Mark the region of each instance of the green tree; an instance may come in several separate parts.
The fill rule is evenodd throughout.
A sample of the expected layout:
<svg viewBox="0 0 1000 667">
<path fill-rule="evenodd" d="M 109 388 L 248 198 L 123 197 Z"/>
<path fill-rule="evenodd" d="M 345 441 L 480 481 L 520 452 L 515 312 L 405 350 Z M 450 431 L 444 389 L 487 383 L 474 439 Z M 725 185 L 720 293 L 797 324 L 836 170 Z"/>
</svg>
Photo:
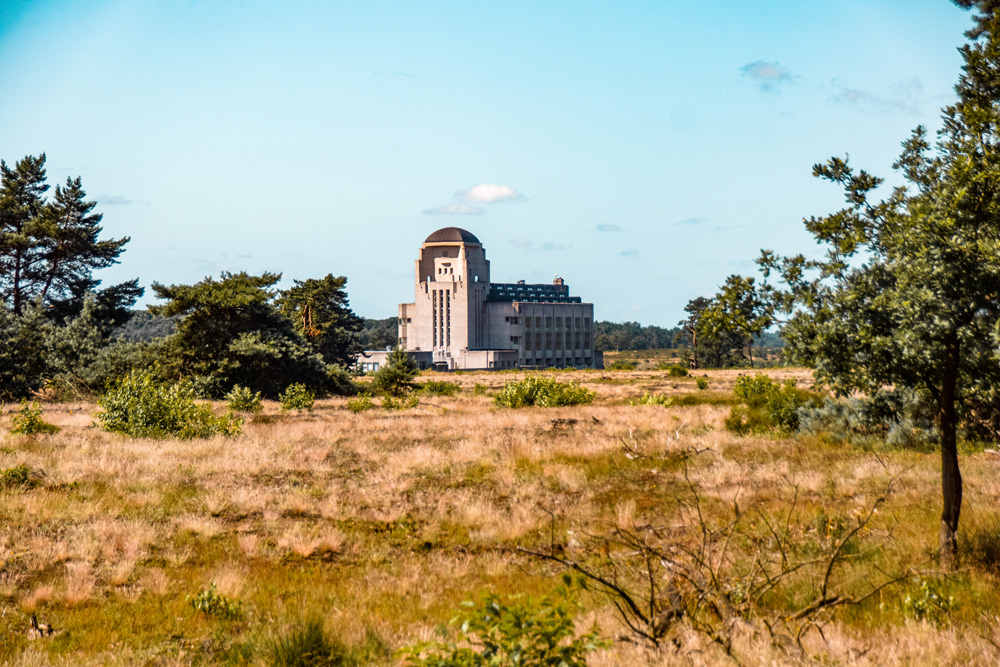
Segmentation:
<svg viewBox="0 0 1000 667">
<path fill-rule="evenodd" d="M 194 285 L 152 285 L 155 294 L 167 303 L 149 308 L 152 314 L 179 318 L 176 334 L 166 340 L 166 371 L 173 379 L 194 378 L 201 392 L 214 396 L 221 396 L 238 384 L 271 398 L 275 397 L 290 384 L 298 382 L 325 391 L 330 385 L 330 373 L 322 359 L 295 330 L 293 324 L 274 304 L 275 292 L 272 288 L 280 278 L 279 274 L 265 273 L 257 277 L 243 272 L 236 274 L 224 272 L 218 281 L 208 277 Z"/>
<path fill-rule="evenodd" d="M 345 366 L 352 364 L 358 352 L 362 350 L 359 340 L 359 334 L 363 328 L 363 320 L 350 310 L 346 290 L 347 277 L 329 274 L 321 279 L 296 280 L 292 287 L 280 293 L 277 302 L 281 312 L 293 322 L 297 331 L 307 339 L 327 363 Z"/>
<path fill-rule="evenodd" d="M 698 321 L 699 328 L 705 333 L 706 337 L 737 342 L 746 349 L 751 368 L 753 368 L 753 340 L 773 323 L 772 311 L 773 307 L 764 292 L 756 288 L 754 278 L 747 278 L 732 274 L 727 279 L 720 291 L 702 311 Z"/>
<path fill-rule="evenodd" d="M 806 220 L 806 227 L 827 250 L 826 258 L 814 261 L 803 256 L 779 257 L 765 250 L 759 261 L 766 277 L 774 271 L 786 285 L 773 296 L 791 316 L 784 332 L 787 352 L 793 360 L 814 366 L 817 378 L 841 394 L 872 396 L 888 388 L 927 396 L 933 408 L 941 446 L 943 507 L 940 525 L 941 558 L 946 567 L 957 563 L 957 533 L 962 502 L 962 485 L 957 448 L 958 426 L 971 418 L 970 405 L 987 403 L 995 413 L 1000 407 L 1000 268 L 1000 6 L 996 0 L 958 0 L 960 7 L 976 9 L 975 28 L 966 33 L 971 41 L 960 49 L 965 64 L 956 88 L 959 101 L 943 110 L 943 125 L 933 150 L 923 127 L 915 129 L 894 166 L 908 184 L 877 201 L 875 193 L 883 180 L 863 171 L 855 171 L 845 159 L 834 158 L 814 167 L 814 175 L 842 186 L 848 205 L 834 214 Z"/>
<path fill-rule="evenodd" d="M 99 281 L 93 277 L 93 272 L 116 264 L 130 238 L 100 240 L 102 215 L 94 212 L 96 202 L 88 202 L 80 180 L 68 178 L 64 186 L 57 186 L 52 200 L 48 201 L 45 165 L 46 155 L 36 157 L 27 156 L 11 168 L 0 160 L 0 302 L 19 316 L 32 301 L 41 301 L 53 314 L 64 318 L 79 314 L 87 294 L 94 293 L 99 310 L 111 321 L 118 323 L 127 318 L 127 310 L 143 293 L 136 279 L 98 291 Z"/>
<path fill-rule="evenodd" d="M 413 386 L 413 379 L 419 374 L 415 361 L 400 347 L 396 347 L 388 356 L 386 363 L 377 370 L 373 376 L 372 385 L 374 391 L 380 394 L 392 396 L 400 396 L 406 394 Z"/>
</svg>

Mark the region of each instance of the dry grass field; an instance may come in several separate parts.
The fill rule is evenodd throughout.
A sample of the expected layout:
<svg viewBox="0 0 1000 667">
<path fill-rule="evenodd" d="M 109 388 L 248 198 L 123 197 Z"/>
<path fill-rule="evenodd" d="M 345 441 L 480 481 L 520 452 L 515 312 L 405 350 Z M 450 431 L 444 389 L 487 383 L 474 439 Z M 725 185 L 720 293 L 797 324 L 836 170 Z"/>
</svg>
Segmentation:
<svg viewBox="0 0 1000 667">
<path fill-rule="evenodd" d="M 732 656 L 696 628 L 684 626 L 657 652 L 629 640 L 610 600 L 593 592 L 581 593 L 580 629 L 596 624 L 606 637 L 623 639 L 590 655 L 590 665 L 757 664 L 967 665 L 1000 663 L 998 571 L 1000 552 L 1000 457 L 977 449 L 962 455 L 966 485 L 963 570 L 945 577 L 934 574 L 940 496 L 938 455 L 908 451 L 867 451 L 815 437 L 737 437 L 722 429 L 737 372 L 708 371 L 709 389 L 698 392 L 692 378 L 669 378 L 665 372 L 576 371 L 551 374 L 597 391 L 595 403 L 574 408 L 494 408 L 489 392 L 523 373 L 426 374 L 422 377 L 458 382 L 463 390 L 453 397 L 424 396 L 413 410 L 351 412 L 341 398 L 319 401 L 311 412 L 283 414 L 272 403 L 234 439 L 138 440 L 107 433 L 95 425 L 95 404 L 43 404 L 44 417 L 63 429 L 52 436 L 10 436 L 11 404 L 0 419 L 0 472 L 25 464 L 32 472 L 31 484 L 0 484 L 0 663 L 15 665 L 132 665 L 263 664 L 265 642 L 310 618 L 375 664 L 397 665 L 394 650 L 433 634 L 451 619 L 460 603 L 484 592 L 537 595 L 553 591 L 562 567 L 521 552 L 519 546 L 599 566 L 604 557 L 585 536 L 605 534 L 616 526 L 636 534 L 663 526 L 677 539 L 698 542 L 702 526 L 724 524 L 735 510 L 752 527 L 778 518 L 776 537 L 821 552 L 861 523 L 881 496 L 890 491 L 830 573 L 830 588 L 853 596 L 909 567 L 924 573 L 880 590 L 859 605 L 834 606 L 793 643 L 752 616 L 731 624 Z M 241 609 L 231 617 L 196 612 L 189 600 L 212 585 Z M 821 584 L 803 575 L 794 587 L 765 602 L 772 607 L 794 609 Z M 629 405 L 648 390 L 689 398 L 671 407 Z M 775 542 L 734 541 L 725 550 L 750 560 Z M 922 581 L 949 601 L 936 611 L 921 613 Z M 31 614 L 57 631 L 52 637 L 28 639 Z M 773 378 L 809 380 L 805 371 L 769 370 Z"/>
</svg>

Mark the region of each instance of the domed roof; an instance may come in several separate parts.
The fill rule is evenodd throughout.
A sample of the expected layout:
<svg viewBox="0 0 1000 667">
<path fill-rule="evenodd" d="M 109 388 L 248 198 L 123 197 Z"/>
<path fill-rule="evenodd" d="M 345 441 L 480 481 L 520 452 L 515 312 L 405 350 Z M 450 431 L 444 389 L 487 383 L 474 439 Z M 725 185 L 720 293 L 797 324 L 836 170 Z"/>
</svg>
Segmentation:
<svg viewBox="0 0 1000 667">
<path fill-rule="evenodd" d="M 466 230 L 455 227 L 446 227 L 436 231 L 427 237 L 424 243 L 453 242 L 458 242 L 472 244 L 480 244 L 479 239 L 471 233 Z"/>
</svg>

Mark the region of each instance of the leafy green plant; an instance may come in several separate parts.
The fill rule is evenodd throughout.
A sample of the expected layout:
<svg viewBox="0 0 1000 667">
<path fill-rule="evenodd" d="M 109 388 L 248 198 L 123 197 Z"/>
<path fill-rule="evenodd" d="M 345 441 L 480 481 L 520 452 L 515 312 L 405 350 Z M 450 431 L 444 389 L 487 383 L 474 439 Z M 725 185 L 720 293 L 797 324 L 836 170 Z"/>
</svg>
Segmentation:
<svg viewBox="0 0 1000 667">
<path fill-rule="evenodd" d="M 271 667 L 352 667 L 360 663 L 348 648 L 341 643 L 328 637 L 319 619 L 309 619 L 305 624 L 289 633 L 270 640 L 265 646 L 265 661 Z"/>
<path fill-rule="evenodd" d="M 434 380 L 428 380 L 419 386 L 420 391 L 426 394 L 431 395 L 453 396 L 462 390 L 459 384 L 451 382 Z"/>
<path fill-rule="evenodd" d="M 956 606 L 954 596 L 944 596 L 936 582 L 921 577 L 918 593 L 905 596 L 902 602 L 903 613 L 917 620 L 926 620 L 938 624 L 947 622 Z"/>
<path fill-rule="evenodd" d="M 150 372 L 134 372 L 115 382 L 101 398 L 98 403 L 102 411 L 96 416 L 105 430 L 135 437 L 161 438 L 175 436 L 184 439 L 209 437 L 219 434 L 232 437 L 238 435 L 242 429 L 243 420 L 231 413 L 219 418 L 214 415 L 209 405 L 195 403 L 191 386 L 184 383 L 169 385 L 160 384 Z"/>
<path fill-rule="evenodd" d="M 12 426 L 11 433 L 24 435 L 51 434 L 57 433 L 60 429 L 53 424 L 47 422 L 42 419 L 42 409 L 33 403 L 29 404 L 27 400 L 21 400 L 21 411 L 12 417 Z"/>
<path fill-rule="evenodd" d="M 0 489 L 5 489 L 17 487 L 26 488 L 30 488 L 37 485 L 39 475 L 35 473 L 27 465 L 22 463 L 14 467 L 0 470 Z"/>
<path fill-rule="evenodd" d="M 397 396 L 386 394 L 382 399 L 382 408 L 386 410 L 404 410 L 414 408 L 419 404 L 419 397 L 414 393 Z"/>
<path fill-rule="evenodd" d="M 615 360 L 611 365 L 607 367 L 607 370 L 635 370 L 638 366 L 638 362 L 631 360 Z"/>
<path fill-rule="evenodd" d="M 696 380 L 696 386 L 698 390 L 707 390 L 709 385 L 708 379 L 704 377 L 697 377 Z"/>
<path fill-rule="evenodd" d="M 647 392 L 637 400 L 629 402 L 633 406 L 640 405 L 659 405 L 666 407 L 673 405 L 673 399 L 663 394 L 659 394 Z"/>
<path fill-rule="evenodd" d="M 285 391 L 279 395 L 280 406 L 283 411 L 296 410 L 311 410 L 315 402 L 315 394 L 302 383 L 295 383 L 288 386 Z"/>
<path fill-rule="evenodd" d="M 759 396 L 763 396 L 772 390 L 775 385 L 769 376 L 758 372 L 755 376 L 744 375 L 740 375 L 737 380 L 734 386 L 734 392 L 736 396 L 745 399 L 749 399 Z"/>
<path fill-rule="evenodd" d="M 594 392 L 575 384 L 567 383 L 561 383 L 549 377 L 534 375 L 519 381 L 508 381 L 494 398 L 494 404 L 501 406 L 515 408 L 530 406 L 557 407 L 591 403 L 596 396 Z"/>
<path fill-rule="evenodd" d="M 668 372 L 668 376 L 673 377 L 687 377 L 689 374 L 688 368 L 680 364 L 671 364 L 666 367 L 666 369 Z"/>
<path fill-rule="evenodd" d="M 488 391 L 488 387 L 480 383 L 475 383 L 473 390 L 473 394 L 476 396 L 487 395 Z"/>
<path fill-rule="evenodd" d="M 559 586 L 557 597 L 523 598 L 515 596 L 505 601 L 495 594 L 483 594 L 479 603 L 465 602 L 451 625 L 458 626 L 453 641 L 418 642 L 399 651 L 409 667 L 485 667 L 489 666 L 548 667 L 586 667 L 586 653 L 605 646 L 595 627 L 580 636 L 576 634 L 573 618 L 574 607 L 569 586 Z"/>
<path fill-rule="evenodd" d="M 254 392 L 249 388 L 238 385 L 234 385 L 232 389 L 225 397 L 229 409 L 237 412 L 258 413 L 263 410 L 262 401 L 262 394 L 259 392 Z"/>
<path fill-rule="evenodd" d="M 208 589 L 203 590 L 194 596 L 188 596 L 187 600 L 194 610 L 208 616 L 222 618 L 228 620 L 241 620 L 244 616 L 242 604 L 239 600 L 232 600 L 218 593 L 214 581 Z"/>
<path fill-rule="evenodd" d="M 373 409 L 375 405 L 370 394 L 363 394 L 349 399 L 348 398 L 347 405 L 348 409 L 353 412 L 358 413 Z"/>
</svg>

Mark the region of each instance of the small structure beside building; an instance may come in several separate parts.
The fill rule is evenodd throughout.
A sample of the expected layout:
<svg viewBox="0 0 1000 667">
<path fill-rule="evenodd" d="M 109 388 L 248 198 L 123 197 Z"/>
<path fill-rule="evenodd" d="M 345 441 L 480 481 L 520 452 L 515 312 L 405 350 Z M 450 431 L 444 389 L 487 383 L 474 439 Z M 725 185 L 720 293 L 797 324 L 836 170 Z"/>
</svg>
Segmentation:
<svg viewBox="0 0 1000 667">
<path fill-rule="evenodd" d="M 433 232 L 421 246 L 415 268 L 415 302 L 399 305 L 399 343 L 416 362 L 419 368 L 458 369 L 503 369 L 533 367 L 602 368 L 604 359 L 593 347 L 593 305 L 571 294 L 563 279 L 557 277 L 552 284 L 490 283 L 490 265 L 481 242 L 468 231 L 453 226 Z M 364 370 L 377 370 L 385 361 L 388 351 L 366 351 L 358 361 Z"/>
</svg>

